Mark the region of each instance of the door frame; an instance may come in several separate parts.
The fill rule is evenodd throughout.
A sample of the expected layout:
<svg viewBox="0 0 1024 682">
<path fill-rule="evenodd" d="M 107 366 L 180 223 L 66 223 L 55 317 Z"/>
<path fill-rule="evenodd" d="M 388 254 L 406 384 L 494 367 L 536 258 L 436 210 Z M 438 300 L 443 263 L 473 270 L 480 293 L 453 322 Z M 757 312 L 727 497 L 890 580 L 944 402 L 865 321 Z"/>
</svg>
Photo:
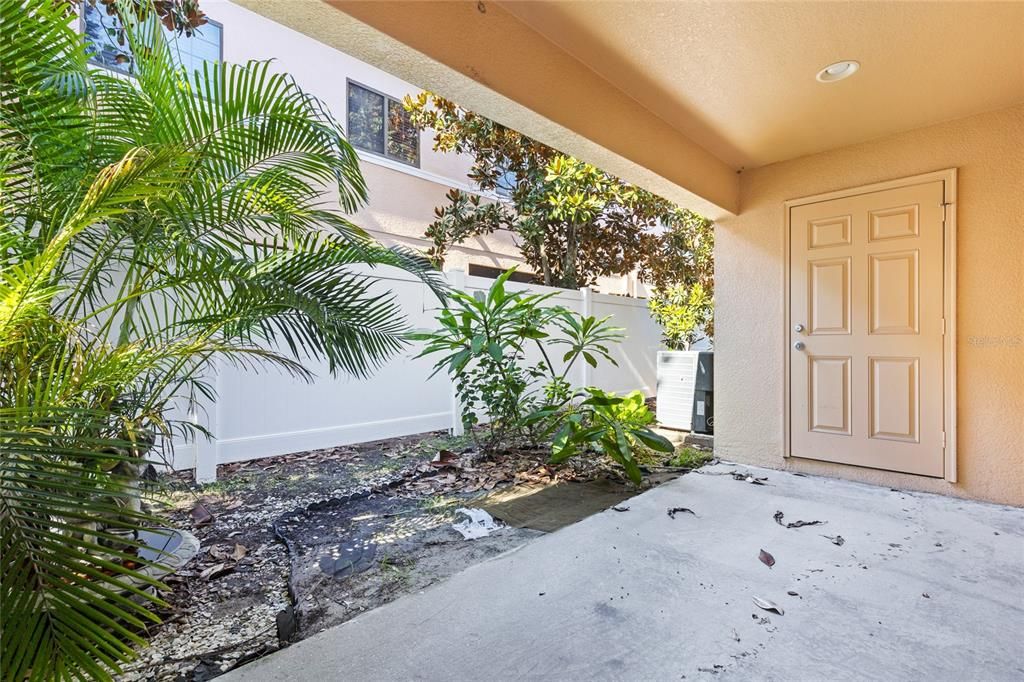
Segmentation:
<svg viewBox="0 0 1024 682">
<path fill-rule="evenodd" d="M 942 180 L 944 189 L 943 238 L 943 306 L 944 326 L 943 349 L 943 417 L 945 438 L 944 449 L 944 480 L 951 482 L 957 482 L 957 466 L 956 305 L 956 236 L 957 168 L 950 168 L 933 172 L 788 200 L 784 202 L 784 272 L 783 277 L 785 334 L 782 351 L 784 364 L 783 399 L 783 454 L 785 458 L 791 458 L 791 386 L 790 347 L 793 341 L 790 310 L 791 302 L 791 215 L 794 207 Z"/>
</svg>

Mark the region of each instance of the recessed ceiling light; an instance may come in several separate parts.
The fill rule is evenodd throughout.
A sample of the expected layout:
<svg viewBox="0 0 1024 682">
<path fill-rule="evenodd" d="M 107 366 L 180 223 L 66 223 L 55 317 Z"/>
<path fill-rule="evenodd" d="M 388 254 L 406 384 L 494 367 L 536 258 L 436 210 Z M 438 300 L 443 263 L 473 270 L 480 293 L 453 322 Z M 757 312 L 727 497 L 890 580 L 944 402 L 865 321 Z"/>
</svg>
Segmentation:
<svg viewBox="0 0 1024 682">
<path fill-rule="evenodd" d="M 857 72 L 860 66 L 859 62 L 852 60 L 844 60 L 829 65 L 818 72 L 816 79 L 820 82 L 833 82 L 845 79 Z"/>
</svg>

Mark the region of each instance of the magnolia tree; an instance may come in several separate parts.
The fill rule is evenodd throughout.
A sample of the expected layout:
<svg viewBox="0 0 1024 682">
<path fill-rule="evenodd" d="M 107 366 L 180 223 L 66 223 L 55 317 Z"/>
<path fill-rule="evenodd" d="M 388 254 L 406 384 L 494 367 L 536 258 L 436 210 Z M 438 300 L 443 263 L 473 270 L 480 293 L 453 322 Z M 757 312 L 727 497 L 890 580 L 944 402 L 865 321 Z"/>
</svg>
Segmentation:
<svg viewBox="0 0 1024 682">
<path fill-rule="evenodd" d="M 647 260 L 641 274 L 655 289 L 648 301 L 653 318 L 662 326 L 664 342 L 670 350 L 686 350 L 703 334 L 710 339 L 714 335 L 713 294 L 714 290 L 713 225 L 709 220 L 691 212 L 681 212 L 676 222 L 660 236 L 658 243 L 659 251 Z"/>
<path fill-rule="evenodd" d="M 469 176 L 484 190 L 496 192 L 508 201 L 487 201 L 474 194 L 453 190 L 447 194 L 448 204 L 437 208 L 425 235 L 433 242 L 427 254 L 440 267 L 450 248 L 478 236 L 505 229 L 513 233 L 525 259 L 546 285 L 573 288 L 592 284 L 601 276 L 622 275 L 637 271 L 654 292 L 650 300 L 652 313 L 665 330 L 665 344 L 672 349 L 686 348 L 702 333 L 713 335 L 713 225 L 709 220 L 588 164 L 426 91 L 403 102 L 417 128 L 433 131 L 436 151 L 471 154 L 474 160 Z"/>
<path fill-rule="evenodd" d="M 600 277 L 624 275 L 638 270 L 645 281 L 661 291 L 680 284 L 689 287 L 698 282 L 711 291 L 711 224 L 706 219 L 636 186 L 431 93 L 424 92 L 403 102 L 417 128 L 433 131 L 435 151 L 470 154 L 474 161 L 469 175 L 482 190 L 496 192 L 508 201 L 493 202 L 455 189 L 448 194 L 448 203 L 436 209 L 436 218 L 425 233 L 432 243 L 427 255 L 440 266 L 450 248 L 472 238 L 500 230 L 512 231 L 528 265 L 550 286 L 576 288 L 592 284 Z"/>
</svg>

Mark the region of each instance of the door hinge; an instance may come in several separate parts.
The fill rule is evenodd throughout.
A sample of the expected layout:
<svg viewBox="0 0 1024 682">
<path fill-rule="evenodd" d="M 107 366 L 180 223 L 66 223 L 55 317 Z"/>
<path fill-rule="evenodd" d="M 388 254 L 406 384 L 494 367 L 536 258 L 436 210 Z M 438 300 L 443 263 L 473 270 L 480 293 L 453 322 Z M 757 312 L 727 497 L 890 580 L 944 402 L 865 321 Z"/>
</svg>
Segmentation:
<svg viewBox="0 0 1024 682">
<path fill-rule="evenodd" d="M 941 333 L 944 337 L 946 334 L 946 321 L 944 317 L 941 320 Z"/>
<path fill-rule="evenodd" d="M 946 447 L 947 442 L 946 433 L 944 430 L 942 433 L 942 448 L 945 449 Z"/>
</svg>

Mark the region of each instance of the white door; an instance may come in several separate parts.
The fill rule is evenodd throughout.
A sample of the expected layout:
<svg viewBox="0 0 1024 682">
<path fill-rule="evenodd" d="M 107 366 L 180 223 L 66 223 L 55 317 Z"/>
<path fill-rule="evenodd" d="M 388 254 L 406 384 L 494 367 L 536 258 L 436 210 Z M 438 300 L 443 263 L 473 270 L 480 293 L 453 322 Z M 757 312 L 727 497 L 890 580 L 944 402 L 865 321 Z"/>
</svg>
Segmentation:
<svg viewBox="0 0 1024 682">
<path fill-rule="evenodd" d="M 936 477 L 944 475 L 944 202 L 944 182 L 936 181 L 790 207 L 790 455 L 795 456 Z"/>
</svg>

